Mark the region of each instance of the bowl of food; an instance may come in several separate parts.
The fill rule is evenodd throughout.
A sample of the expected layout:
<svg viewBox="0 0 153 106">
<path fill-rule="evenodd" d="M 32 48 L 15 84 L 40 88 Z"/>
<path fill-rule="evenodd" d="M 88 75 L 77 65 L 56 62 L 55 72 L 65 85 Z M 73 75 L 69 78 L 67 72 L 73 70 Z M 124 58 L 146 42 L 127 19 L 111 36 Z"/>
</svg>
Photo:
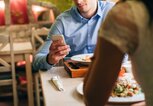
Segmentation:
<svg viewBox="0 0 153 106">
<path fill-rule="evenodd" d="M 137 83 L 133 77 L 133 75 L 128 73 L 126 73 L 122 76 L 119 76 L 115 84 L 110 96 L 108 100 L 109 103 L 118 103 L 116 104 L 121 103 L 119 104 L 123 103 L 127 104 L 128 103 L 133 103 L 143 101 L 145 100 L 145 96 L 141 89 L 141 88 L 138 83 Z M 76 88 L 77 92 L 83 96 L 83 82 L 81 82 Z M 96 90 L 95 92 L 97 92 Z"/>
<path fill-rule="evenodd" d="M 112 91 L 111 96 L 114 97 L 131 97 L 138 94 L 142 93 L 141 88 L 134 78 L 132 74 L 133 73 L 124 73 L 124 75 L 123 76 L 119 76 Z"/>
</svg>

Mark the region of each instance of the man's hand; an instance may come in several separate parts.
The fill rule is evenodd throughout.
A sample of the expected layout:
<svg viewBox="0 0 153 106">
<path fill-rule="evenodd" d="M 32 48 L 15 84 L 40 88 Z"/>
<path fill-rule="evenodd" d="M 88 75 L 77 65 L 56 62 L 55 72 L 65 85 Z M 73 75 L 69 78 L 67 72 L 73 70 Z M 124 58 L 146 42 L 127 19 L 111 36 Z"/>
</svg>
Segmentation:
<svg viewBox="0 0 153 106">
<path fill-rule="evenodd" d="M 65 45 L 63 40 L 61 39 L 62 40 L 53 41 L 49 49 L 49 50 L 48 62 L 51 64 L 56 64 L 68 54 L 70 50 L 70 46 L 69 45 Z"/>
</svg>

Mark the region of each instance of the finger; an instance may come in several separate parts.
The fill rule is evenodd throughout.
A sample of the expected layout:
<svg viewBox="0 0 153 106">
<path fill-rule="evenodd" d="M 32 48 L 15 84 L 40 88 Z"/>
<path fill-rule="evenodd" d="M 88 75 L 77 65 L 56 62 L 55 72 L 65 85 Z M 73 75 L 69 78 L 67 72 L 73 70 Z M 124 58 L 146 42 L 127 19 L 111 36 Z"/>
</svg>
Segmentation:
<svg viewBox="0 0 153 106">
<path fill-rule="evenodd" d="M 70 48 L 67 49 L 63 50 L 62 49 L 61 54 L 65 55 L 63 54 L 67 55 L 70 51 Z"/>
<path fill-rule="evenodd" d="M 54 49 L 52 46 L 51 44 L 51 46 L 50 49 L 51 47 L 50 51 L 49 51 L 52 56 L 53 60 L 55 61 L 60 60 L 58 59 L 61 58 L 60 59 L 65 57 L 67 55 L 71 49 L 70 49 L 69 45 L 61 46 L 57 46 L 59 47 Z M 55 57 L 60 57 L 58 58 L 57 58 Z"/>
<path fill-rule="evenodd" d="M 51 45 L 49 49 L 49 52 L 52 54 L 54 54 L 59 51 L 57 48 Z"/>
<path fill-rule="evenodd" d="M 53 50 L 57 47 L 56 46 L 55 42 L 52 42 L 49 48 L 49 50 Z"/>
<path fill-rule="evenodd" d="M 49 48 L 50 51 L 55 51 L 60 50 L 58 48 L 62 45 L 57 45 L 57 43 L 56 42 L 52 42 L 52 43 Z"/>
<path fill-rule="evenodd" d="M 70 51 L 72 49 L 68 48 L 63 48 L 61 49 L 57 52 L 59 56 L 60 55 L 67 55 Z"/>
<path fill-rule="evenodd" d="M 70 49 L 69 45 L 60 45 L 62 46 L 58 46 L 57 48 L 59 51 L 63 50 Z"/>
<path fill-rule="evenodd" d="M 62 45 L 64 44 L 64 41 L 61 39 L 54 41 L 53 42 L 55 46 Z"/>
<path fill-rule="evenodd" d="M 64 58 L 66 55 L 61 55 L 53 54 L 49 54 L 49 55 L 48 59 L 49 63 L 53 64 L 57 64 L 60 60 Z"/>
<path fill-rule="evenodd" d="M 54 61 L 57 63 L 67 55 L 59 55 L 54 57 Z"/>
<path fill-rule="evenodd" d="M 61 55 L 60 54 L 59 59 L 63 59 L 66 55 Z"/>
</svg>

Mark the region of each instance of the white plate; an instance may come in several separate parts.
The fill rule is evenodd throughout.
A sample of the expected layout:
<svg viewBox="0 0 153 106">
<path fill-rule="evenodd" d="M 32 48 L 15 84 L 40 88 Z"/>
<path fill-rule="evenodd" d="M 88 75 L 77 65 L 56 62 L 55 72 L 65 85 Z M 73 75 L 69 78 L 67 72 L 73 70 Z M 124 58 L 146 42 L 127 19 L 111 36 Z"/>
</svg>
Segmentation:
<svg viewBox="0 0 153 106">
<path fill-rule="evenodd" d="M 75 55 L 71 57 L 71 60 L 84 63 L 90 63 L 92 61 L 86 61 L 85 58 L 88 57 L 92 57 L 93 55 L 93 53 L 89 53 L 91 54 L 83 54 Z"/>
<path fill-rule="evenodd" d="M 131 61 L 127 61 L 123 63 L 122 64 L 122 68 L 123 66 L 126 70 L 126 72 L 131 73 L 132 72 L 132 68 Z"/>
<path fill-rule="evenodd" d="M 131 103 L 143 101 L 145 100 L 145 97 L 143 93 L 142 93 L 135 95 L 131 97 L 110 97 L 108 101 L 108 102 L 113 103 Z M 79 84 L 76 88 L 77 92 L 82 95 L 83 95 L 83 82 Z"/>
<path fill-rule="evenodd" d="M 83 95 L 83 82 L 79 84 L 76 88 L 77 92 L 82 95 Z"/>
</svg>

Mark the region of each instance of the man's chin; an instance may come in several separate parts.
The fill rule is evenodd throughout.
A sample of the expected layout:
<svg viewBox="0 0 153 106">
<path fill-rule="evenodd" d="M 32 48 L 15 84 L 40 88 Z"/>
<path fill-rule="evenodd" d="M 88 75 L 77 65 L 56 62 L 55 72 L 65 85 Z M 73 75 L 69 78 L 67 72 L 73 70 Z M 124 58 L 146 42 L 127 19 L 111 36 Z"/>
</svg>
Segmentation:
<svg viewBox="0 0 153 106">
<path fill-rule="evenodd" d="M 80 11 L 78 12 L 82 13 L 86 13 L 86 9 L 82 8 L 78 10 Z"/>
</svg>

